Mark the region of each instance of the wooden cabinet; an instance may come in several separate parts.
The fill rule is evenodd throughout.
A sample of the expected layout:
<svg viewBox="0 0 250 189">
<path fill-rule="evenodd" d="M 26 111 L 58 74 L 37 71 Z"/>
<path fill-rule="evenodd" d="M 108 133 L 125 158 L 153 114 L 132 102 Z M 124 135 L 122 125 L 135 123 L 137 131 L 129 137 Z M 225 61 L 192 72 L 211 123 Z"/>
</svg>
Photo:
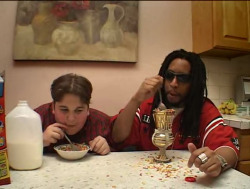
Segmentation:
<svg viewBox="0 0 250 189">
<path fill-rule="evenodd" d="M 217 56 L 226 57 L 230 58 L 247 54 L 250 54 L 250 1 L 192 1 L 192 18 L 193 40 L 193 51 L 202 55 Z"/>
<path fill-rule="evenodd" d="M 240 129 L 234 128 L 234 129 L 237 134 L 239 139 L 240 151 L 238 164 L 236 169 L 241 172 L 246 174 L 250 176 L 250 129 Z"/>
</svg>

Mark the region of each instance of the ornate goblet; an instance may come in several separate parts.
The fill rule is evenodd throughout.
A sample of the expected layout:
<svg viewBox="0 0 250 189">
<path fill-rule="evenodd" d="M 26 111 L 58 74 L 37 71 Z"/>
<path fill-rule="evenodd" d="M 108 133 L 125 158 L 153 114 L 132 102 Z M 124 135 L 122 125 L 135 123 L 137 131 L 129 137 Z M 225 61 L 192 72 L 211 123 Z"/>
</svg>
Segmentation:
<svg viewBox="0 0 250 189">
<path fill-rule="evenodd" d="M 155 131 L 152 137 L 152 141 L 155 146 L 159 148 L 159 155 L 157 155 L 154 159 L 159 162 L 164 162 L 166 163 L 171 161 L 171 159 L 167 157 L 166 152 L 166 148 L 172 144 L 173 142 L 172 125 L 173 120 L 175 112 L 175 110 L 171 109 L 167 109 L 163 110 L 155 109 L 153 113 L 153 115 L 156 127 Z"/>
</svg>

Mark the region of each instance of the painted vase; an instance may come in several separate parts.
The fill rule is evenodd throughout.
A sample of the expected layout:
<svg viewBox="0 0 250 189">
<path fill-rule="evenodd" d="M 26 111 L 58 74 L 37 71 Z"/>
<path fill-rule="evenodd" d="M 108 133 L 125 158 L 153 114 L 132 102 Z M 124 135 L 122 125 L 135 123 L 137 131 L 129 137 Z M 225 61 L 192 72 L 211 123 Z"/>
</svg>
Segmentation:
<svg viewBox="0 0 250 189">
<path fill-rule="evenodd" d="M 100 40 L 100 15 L 98 10 L 85 10 L 83 15 L 80 20 L 80 27 L 84 34 L 85 40 L 85 42 L 89 44 L 93 44 Z"/>
<path fill-rule="evenodd" d="M 37 11 L 37 6 L 39 2 L 35 1 L 36 2 L 30 1 L 18 1 L 17 8 L 16 18 L 16 22 L 17 24 L 22 26 L 26 26 L 30 25 Z"/>
<path fill-rule="evenodd" d="M 44 45 L 48 44 L 52 42 L 52 38 L 51 37 L 52 33 L 55 29 L 57 25 L 57 22 L 55 17 L 52 13 L 51 11 L 53 4 L 50 2 L 41 2 L 39 3 L 38 12 L 34 17 L 31 24 L 32 24 L 32 26 L 34 37 L 34 42 L 35 44 Z"/>
<path fill-rule="evenodd" d="M 114 4 L 105 4 L 103 7 L 108 9 L 108 17 L 106 21 L 106 22 L 101 29 L 100 33 L 100 37 L 101 41 L 105 44 L 105 46 L 113 48 L 119 46 L 123 41 L 123 32 L 119 25 L 120 20 L 124 17 L 124 9 L 122 6 Z M 120 9 L 121 13 L 119 17 L 120 18 L 116 18 L 115 15 L 115 9 Z"/>
<path fill-rule="evenodd" d="M 52 35 L 52 40 L 54 44 L 57 49 L 58 53 L 64 55 L 72 55 L 76 54 L 78 50 L 82 40 L 81 38 L 82 36 L 80 32 L 79 25 L 80 24 L 76 21 L 60 21 L 57 29 L 55 29 Z"/>
</svg>

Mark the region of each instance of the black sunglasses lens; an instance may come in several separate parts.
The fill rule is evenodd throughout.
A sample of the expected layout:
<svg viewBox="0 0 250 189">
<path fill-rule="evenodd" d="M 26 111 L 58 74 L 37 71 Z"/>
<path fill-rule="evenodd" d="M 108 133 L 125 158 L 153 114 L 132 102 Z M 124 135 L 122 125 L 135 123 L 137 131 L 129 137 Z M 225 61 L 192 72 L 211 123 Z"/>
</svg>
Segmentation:
<svg viewBox="0 0 250 189">
<path fill-rule="evenodd" d="M 177 77 L 178 81 L 183 82 L 189 82 L 190 78 L 190 75 L 177 75 Z"/>
<path fill-rule="evenodd" d="M 165 75 L 165 79 L 170 80 L 168 81 L 172 81 L 176 75 L 178 81 L 181 82 L 189 82 L 191 78 L 189 74 L 177 74 L 170 71 L 166 71 Z"/>
<path fill-rule="evenodd" d="M 171 72 L 167 71 L 165 75 L 165 78 L 168 80 L 173 80 L 173 79 L 175 76 L 175 74 Z"/>
</svg>

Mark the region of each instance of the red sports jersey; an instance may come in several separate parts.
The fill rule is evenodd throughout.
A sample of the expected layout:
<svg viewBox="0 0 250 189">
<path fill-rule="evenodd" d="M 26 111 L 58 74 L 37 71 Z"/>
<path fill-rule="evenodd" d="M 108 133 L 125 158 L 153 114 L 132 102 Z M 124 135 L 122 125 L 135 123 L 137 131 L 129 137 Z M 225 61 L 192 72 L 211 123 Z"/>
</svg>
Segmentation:
<svg viewBox="0 0 250 189">
<path fill-rule="evenodd" d="M 221 115 L 218 110 L 212 102 L 208 99 L 206 99 L 204 104 L 202 110 L 200 121 L 199 138 L 199 142 L 195 147 L 200 148 L 206 146 L 213 150 L 225 146 L 233 149 L 238 156 L 239 152 L 239 146 L 237 136 L 233 129 L 229 126 L 226 125 Z M 129 136 L 124 142 L 117 144 L 110 139 L 111 144 L 115 149 L 120 150 L 157 150 L 158 148 L 153 145 L 152 141 L 152 137 L 155 128 L 150 127 L 150 117 L 153 99 L 154 98 L 150 98 L 142 103 L 138 109 L 135 116 L 133 125 Z M 187 144 L 191 142 L 195 142 L 193 138 L 189 137 L 182 143 L 180 142 L 181 136 L 179 132 L 180 124 L 180 120 L 182 112 L 180 112 L 174 119 L 172 129 L 174 140 L 172 145 L 168 147 L 168 149 L 183 150 L 187 150 Z M 117 115 L 112 118 L 112 126 L 116 119 L 118 115 Z"/>
</svg>

